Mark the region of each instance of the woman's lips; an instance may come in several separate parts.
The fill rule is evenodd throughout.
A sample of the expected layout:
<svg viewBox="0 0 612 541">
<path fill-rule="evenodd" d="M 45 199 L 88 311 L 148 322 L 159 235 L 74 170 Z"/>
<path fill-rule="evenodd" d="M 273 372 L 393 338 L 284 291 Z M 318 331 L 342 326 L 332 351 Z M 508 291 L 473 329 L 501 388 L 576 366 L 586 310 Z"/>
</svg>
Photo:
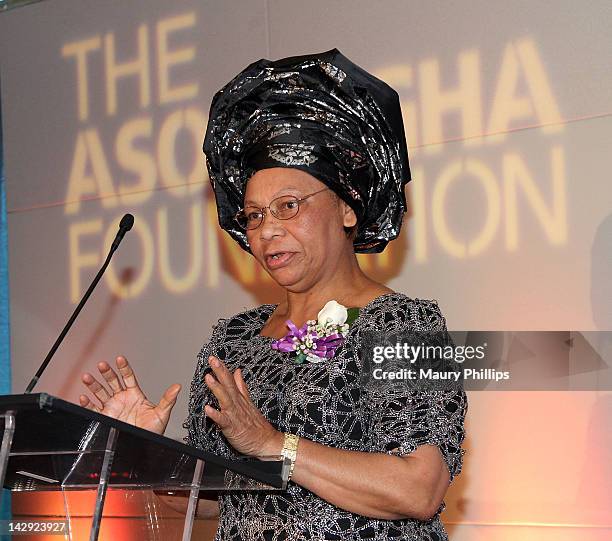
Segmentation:
<svg viewBox="0 0 612 541">
<path fill-rule="evenodd" d="M 266 256 L 266 263 L 269 269 L 275 269 L 283 267 L 288 265 L 295 253 L 291 252 L 282 252 L 278 254 L 278 257 L 274 258 L 271 256 Z"/>
</svg>

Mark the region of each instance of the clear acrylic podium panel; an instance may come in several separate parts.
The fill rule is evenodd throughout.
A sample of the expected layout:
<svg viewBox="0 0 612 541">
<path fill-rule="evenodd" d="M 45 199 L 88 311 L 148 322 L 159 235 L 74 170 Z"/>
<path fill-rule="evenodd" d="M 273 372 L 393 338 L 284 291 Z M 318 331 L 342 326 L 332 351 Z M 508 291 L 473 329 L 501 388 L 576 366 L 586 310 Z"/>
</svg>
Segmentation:
<svg viewBox="0 0 612 541">
<path fill-rule="evenodd" d="M 286 485 L 285 463 L 280 459 L 264 461 L 250 457 L 226 458 L 202 451 L 173 440 L 107 417 L 46 394 L 12 395 L 0 397 L 0 414 L 6 413 L 7 405 L 15 412 L 15 429 L 4 484 L 5 488 L 15 491 L 26 490 L 57 490 L 95 488 L 99 481 L 99 474 L 106 451 L 111 428 L 118 429 L 108 487 L 113 488 L 156 488 L 172 490 L 191 490 L 196 461 L 201 458 L 205 464 L 199 489 L 205 491 L 242 490 L 283 490 Z M 4 417 L 0 417 L 0 432 L 4 430 Z M 21 403 L 15 404 L 15 396 Z"/>
<path fill-rule="evenodd" d="M 4 434 L 2 453 L 4 457 L 4 488 L 20 493 L 12 512 L 22 510 L 21 518 L 66 520 L 70 531 L 65 533 L 65 539 L 181 539 L 181 529 L 186 517 L 173 511 L 153 494 L 153 490 L 164 490 L 191 497 L 197 503 L 198 495 L 212 497 L 220 492 L 241 490 L 258 491 L 276 491 L 285 489 L 289 463 L 277 457 L 261 460 L 250 457 L 225 458 L 203 451 L 107 417 L 46 394 L 0 396 L 0 433 Z M 88 537 L 85 533 L 95 515 L 103 519 L 100 525 L 100 537 Z M 37 535 L 31 539 L 60 539 L 56 536 Z M 100 500 L 100 488 L 103 484 L 102 508 L 94 511 Z M 7 437 L 10 433 L 11 441 L 7 449 Z"/>
</svg>

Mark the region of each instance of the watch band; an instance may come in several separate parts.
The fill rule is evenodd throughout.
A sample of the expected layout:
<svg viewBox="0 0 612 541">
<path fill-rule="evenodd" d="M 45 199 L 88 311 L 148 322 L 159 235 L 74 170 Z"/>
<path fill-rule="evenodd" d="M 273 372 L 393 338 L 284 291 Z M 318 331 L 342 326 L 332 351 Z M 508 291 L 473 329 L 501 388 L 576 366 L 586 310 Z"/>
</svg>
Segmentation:
<svg viewBox="0 0 612 541">
<path fill-rule="evenodd" d="M 281 455 L 291 461 L 289 473 L 287 481 L 291 479 L 294 469 L 297 456 L 297 452 L 299 441 L 299 436 L 289 433 L 284 433 L 284 440 L 283 447 L 281 451 Z"/>
</svg>

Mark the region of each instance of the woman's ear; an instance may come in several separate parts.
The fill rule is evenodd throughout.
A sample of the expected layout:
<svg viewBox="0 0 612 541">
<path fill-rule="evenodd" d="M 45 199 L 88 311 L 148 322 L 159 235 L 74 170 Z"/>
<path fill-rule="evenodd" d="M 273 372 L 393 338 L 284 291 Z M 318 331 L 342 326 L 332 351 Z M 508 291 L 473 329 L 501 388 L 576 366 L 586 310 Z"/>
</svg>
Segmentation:
<svg viewBox="0 0 612 541">
<path fill-rule="evenodd" d="M 341 207 L 343 215 L 343 225 L 350 228 L 357 224 L 357 218 L 355 213 L 353 209 L 344 201 L 340 200 Z"/>
</svg>

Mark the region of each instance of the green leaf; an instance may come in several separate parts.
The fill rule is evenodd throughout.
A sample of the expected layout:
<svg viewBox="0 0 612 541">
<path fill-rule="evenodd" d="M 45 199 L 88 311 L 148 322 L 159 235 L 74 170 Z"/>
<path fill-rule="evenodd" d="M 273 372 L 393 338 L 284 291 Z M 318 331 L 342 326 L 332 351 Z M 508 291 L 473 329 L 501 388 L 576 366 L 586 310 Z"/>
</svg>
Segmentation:
<svg viewBox="0 0 612 541">
<path fill-rule="evenodd" d="M 359 310 L 361 310 L 357 307 L 347 308 L 347 317 L 346 324 L 350 325 L 356 320 L 359 315 Z"/>
<path fill-rule="evenodd" d="M 303 352 L 301 352 L 297 354 L 296 359 L 296 363 L 299 364 L 303 364 L 307 357 Z"/>
</svg>

